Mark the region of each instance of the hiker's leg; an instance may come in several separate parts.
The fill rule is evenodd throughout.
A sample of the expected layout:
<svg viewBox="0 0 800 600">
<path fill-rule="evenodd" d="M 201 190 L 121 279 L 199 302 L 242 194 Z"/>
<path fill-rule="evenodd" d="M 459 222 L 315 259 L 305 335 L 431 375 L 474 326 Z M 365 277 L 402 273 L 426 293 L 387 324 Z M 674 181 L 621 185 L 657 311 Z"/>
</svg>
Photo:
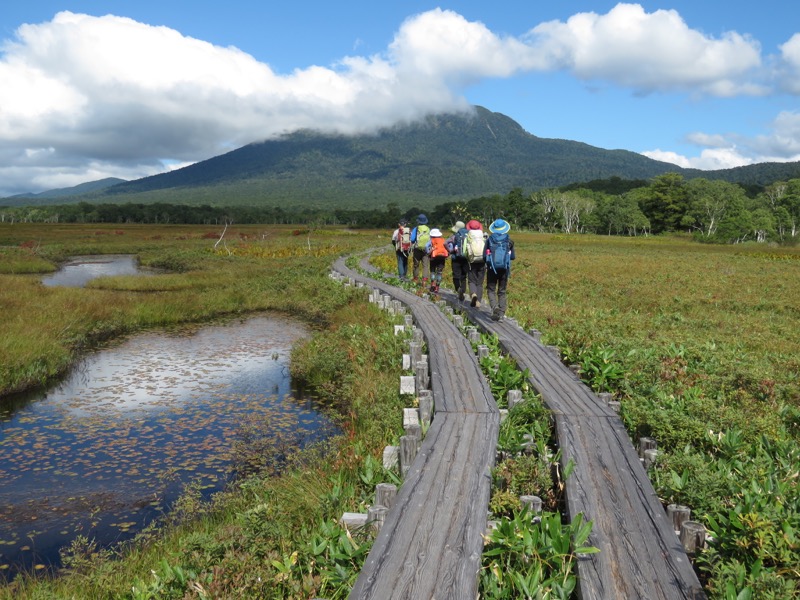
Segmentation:
<svg viewBox="0 0 800 600">
<path fill-rule="evenodd" d="M 497 287 L 497 293 L 498 301 L 497 306 L 499 309 L 499 316 L 502 317 L 505 315 L 507 307 L 507 294 L 508 272 L 504 272 L 500 278 L 499 276 Z"/>
<path fill-rule="evenodd" d="M 486 275 L 486 285 L 490 308 L 493 312 L 498 303 L 497 290 L 499 277 L 491 268 L 488 268 Z"/>
<path fill-rule="evenodd" d="M 407 256 L 400 251 L 396 251 L 398 275 L 401 278 L 405 278 L 406 274 L 407 262 Z"/>
</svg>

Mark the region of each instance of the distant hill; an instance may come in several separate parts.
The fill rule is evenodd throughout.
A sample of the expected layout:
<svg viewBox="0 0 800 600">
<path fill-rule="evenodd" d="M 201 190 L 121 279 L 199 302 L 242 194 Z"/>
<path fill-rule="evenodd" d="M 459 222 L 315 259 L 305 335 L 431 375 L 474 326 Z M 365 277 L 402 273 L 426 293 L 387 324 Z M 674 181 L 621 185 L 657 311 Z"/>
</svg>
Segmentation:
<svg viewBox="0 0 800 600">
<path fill-rule="evenodd" d="M 253 144 L 171 172 L 70 195 L 48 196 L 61 202 L 115 203 L 119 202 L 227 205 L 255 205 L 358 209 L 385 208 L 389 202 L 404 207 L 430 207 L 444 202 L 505 193 L 517 186 L 527 191 L 613 177 L 645 180 L 667 172 L 678 172 L 688 178 L 700 176 L 757 185 L 800 176 L 800 163 L 781 164 L 771 163 L 721 171 L 688 170 L 626 150 L 606 150 L 575 141 L 541 138 L 529 133 L 509 117 L 477 106 L 473 115 L 436 115 L 414 124 L 385 129 L 374 135 L 347 136 L 301 131 L 278 139 Z"/>
<path fill-rule="evenodd" d="M 100 191 L 117 184 L 124 183 L 128 180 L 117 178 L 104 178 L 104 179 L 83 183 L 73 187 L 53 189 L 38 193 L 28 193 L 11 196 L 3 200 L 14 199 L 48 199 L 78 196 Z"/>
</svg>

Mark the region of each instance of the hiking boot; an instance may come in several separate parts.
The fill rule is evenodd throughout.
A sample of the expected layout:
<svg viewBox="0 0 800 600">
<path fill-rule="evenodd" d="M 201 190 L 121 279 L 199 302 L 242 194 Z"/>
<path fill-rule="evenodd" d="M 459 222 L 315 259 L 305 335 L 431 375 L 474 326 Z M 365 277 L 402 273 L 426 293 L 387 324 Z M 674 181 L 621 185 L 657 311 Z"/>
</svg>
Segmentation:
<svg viewBox="0 0 800 600">
<path fill-rule="evenodd" d="M 463 301 L 465 297 L 465 294 L 462 290 L 458 295 L 459 302 L 463 302 Z"/>
<path fill-rule="evenodd" d="M 499 307 L 495 307 L 492 311 L 491 319 L 494 321 L 500 321 L 503 317 L 501 309 Z"/>
<path fill-rule="evenodd" d="M 471 307 L 475 307 L 479 306 L 477 296 L 478 295 L 473 293 L 471 296 L 471 304 L 470 302 Z"/>
</svg>

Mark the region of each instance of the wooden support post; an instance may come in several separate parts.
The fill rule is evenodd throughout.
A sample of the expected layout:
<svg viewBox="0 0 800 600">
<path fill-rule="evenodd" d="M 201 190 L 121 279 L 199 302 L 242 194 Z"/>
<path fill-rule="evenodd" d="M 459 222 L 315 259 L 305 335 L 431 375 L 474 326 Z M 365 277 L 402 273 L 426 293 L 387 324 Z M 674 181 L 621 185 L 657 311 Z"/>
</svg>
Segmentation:
<svg viewBox="0 0 800 600">
<path fill-rule="evenodd" d="M 508 409 L 499 409 L 500 417 L 500 422 L 502 423 L 508 416 Z"/>
<path fill-rule="evenodd" d="M 657 449 L 653 448 L 654 449 L 648 449 L 644 451 L 643 463 L 646 470 L 649 469 L 651 465 L 655 463 L 657 456 L 659 452 Z"/>
<path fill-rule="evenodd" d="M 392 506 L 397 493 L 397 489 L 396 485 L 388 483 L 381 483 L 376 485 L 375 498 L 375 505 L 384 506 L 388 508 Z"/>
<path fill-rule="evenodd" d="M 431 390 L 422 390 L 419 395 L 419 414 L 421 423 L 426 426 L 430 425 L 433 414 L 433 396 Z"/>
<path fill-rule="evenodd" d="M 613 398 L 612 394 L 608 392 L 602 392 L 598 394 L 599 399 L 600 399 L 604 404 L 609 405 Z"/>
<path fill-rule="evenodd" d="M 453 322 L 455 326 L 460 330 L 463 326 L 463 316 L 461 315 L 453 315 Z"/>
<path fill-rule="evenodd" d="M 520 501 L 524 507 L 528 507 L 529 511 L 534 514 L 537 514 L 541 512 L 543 503 L 541 498 L 537 496 L 529 495 L 520 496 Z"/>
<path fill-rule="evenodd" d="M 348 529 L 363 527 L 366 523 L 369 515 L 362 513 L 345 512 L 339 520 L 339 524 Z"/>
<path fill-rule="evenodd" d="M 416 385 L 417 384 L 415 376 L 400 376 L 400 389 L 399 391 L 400 395 L 407 394 L 414 394 L 417 392 Z"/>
<path fill-rule="evenodd" d="M 402 325 L 394 325 L 394 334 L 395 336 L 402 335 L 405 331 L 405 327 Z"/>
<path fill-rule="evenodd" d="M 405 435 L 400 437 L 400 449 L 399 453 L 400 471 L 403 478 L 405 478 L 416 456 L 418 448 L 418 441 L 416 437 Z"/>
<path fill-rule="evenodd" d="M 541 332 L 534 328 L 530 328 L 528 333 L 533 337 L 534 341 L 539 342 L 541 339 Z"/>
<path fill-rule="evenodd" d="M 454 317 L 454 312 L 453 308 L 449 306 L 445 306 L 444 309 L 444 313 L 450 318 Z"/>
<path fill-rule="evenodd" d="M 683 523 L 690 520 L 691 512 L 690 508 L 684 505 L 672 504 L 667 505 L 667 515 L 673 525 L 673 529 L 678 535 L 681 530 Z"/>
<path fill-rule="evenodd" d="M 413 326 L 413 316 L 409 314 L 408 314 L 404 316 L 404 323 L 407 329 L 411 330 Z"/>
<path fill-rule="evenodd" d="M 385 506 L 379 505 L 374 505 L 368 508 L 367 524 L 371 526 L 377 533 L 381 528 L 385 521 L 386 515 L 389 509 Z"/>
<path fill-rule="evenodd" d="M 424 341 L 424 334 L 422 330 L 418 328 L 415 328 L 412 333 L 412 337 L 413 341 L 421 343 Z"/>
<path fill-rule="evenodd" d="M 655 439 L 650 437 L 641 437 L 639 441 L 639 457 L 644 460 L 645 451 L 657 448 L 657 443 Z"/>
<path fill-rule="evenodd" d="M 560 361 L 561 359 L 560 351 L 558 346 L 556 345 L 549 345 L 545 347 L 556 359 Z"/>
<path fill-rule="evenodd" d="M 409 349 L 411 360 L 412 365 L 416 366 L 416 364 L 422 360 L 422 350 L 423 344 L 420 342 L 412 341 L 409 345 Z"/>
<path fill-rule="evenodd" d="M 522 390 L 509 390 L 507 394 L 508 409 L 511 410 L 514 406 L 522 401 Z"/>
<path fill-rule="evenodd" d="M 478 345 L 477 350 L 478 358 L 481 359 L 488 357 L 490 352 L 488 346 L 484 345 Z"/>
<path fill-rule="evenodd" d="M 416 408 L 410 407 L 403 409 L 403 427 L 407 430 L 408 426 L 413 425 L 419 425 L 420 423 L 419 410 Z"/>
<path fill-rule="evenodd" d="M 413 423 L 404 427 L 407 436 L 416 438 L 418 442 L 418 446 L 420 445 L 422 437 L 422 433 L 421 426 L 419 422 Z"/>
<path fill-rule="evenodd" d="M 384 469 L 389 470 L 393 470 L 398 467 L 399 463 L 399 446 L 386 446 L 383 451 L 383 465 Z"/>
<path fill-rule="evenodd" d="M 427 360 L 422 360 L 415 363 L 416 388 L 417 394 L 421 391 L 428 388 L 429 381 L 428 364 Z"/>
<path fill-rule="evenodd" d="M 685 521 L 682 525 L 680 532 L 680 540 L 686 552 L 692 556 L 696 551 L 705 547 L 705 527 L 701 523 L 693 521 Z"/>
<path fill-rule="evenodd" d="M 402 370 L 405 371 L 409 371 L 411 368 L 412 363 L 410 354 L 403 354 L 402 357 Z"/>
<path fill-rule="evenodd" d="M 569 365 L 569 368 L 577 378 L 580 378 L 581 369 L 581 365 L 573 363 Z"/>
</svg>

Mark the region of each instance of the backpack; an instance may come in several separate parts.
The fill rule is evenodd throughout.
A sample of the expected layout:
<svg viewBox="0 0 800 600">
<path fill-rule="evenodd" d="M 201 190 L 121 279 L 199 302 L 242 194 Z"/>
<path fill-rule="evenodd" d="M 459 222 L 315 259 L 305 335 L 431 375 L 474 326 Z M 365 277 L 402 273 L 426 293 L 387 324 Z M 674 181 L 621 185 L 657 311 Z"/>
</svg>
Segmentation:
<svg viewBox="0 0 800 600">
<path fill-rule="evenodd" d="M 483 231 L 479 230 L 470 230 L 466 236 L 463 256 L 467 257 L 470 263 L 478 262 L 483 260 L 483 252 L 485 243 Z"/>
<path fill-rule="evenodd" d="M 427 244 L 430 239 L 430 228 L 425 225 L 417 225 L 417 233 L 415 243 L 415 248 L 419 248 L 424 250 Z"/>
<path fill-rule="evenodd" d="M 432 258 L 441 257 L 447 258 L 449 254 L 445 246 L 444 239 L 440 237 L 430 238 L 431 244 L 431 250 L 430 255 Z"/>
<path fill-rule="evenodd" d="M 466 241 L 468 232 L 465 228 L 461 228 L 453 235 L 452 250 L 451 254 L 455 257 L 465 257 Z"/>
<path fill-rule="evenodd" d="M 407 227 L 400 226 L 398 231 L 397 240 L 395 243 L 396 250 L 404 253 L 408 253 L 411 248 L 411 243 L 410 239 L 411 229 Z"/>
<path fill-rule="evenodd" d="M 510 240 L 507 234 L 502 234 L 494 233 L 487 239 L 486 261 L 492 268 L 495 273 L 510 270 L 511 253 Z"/>
</svg>

